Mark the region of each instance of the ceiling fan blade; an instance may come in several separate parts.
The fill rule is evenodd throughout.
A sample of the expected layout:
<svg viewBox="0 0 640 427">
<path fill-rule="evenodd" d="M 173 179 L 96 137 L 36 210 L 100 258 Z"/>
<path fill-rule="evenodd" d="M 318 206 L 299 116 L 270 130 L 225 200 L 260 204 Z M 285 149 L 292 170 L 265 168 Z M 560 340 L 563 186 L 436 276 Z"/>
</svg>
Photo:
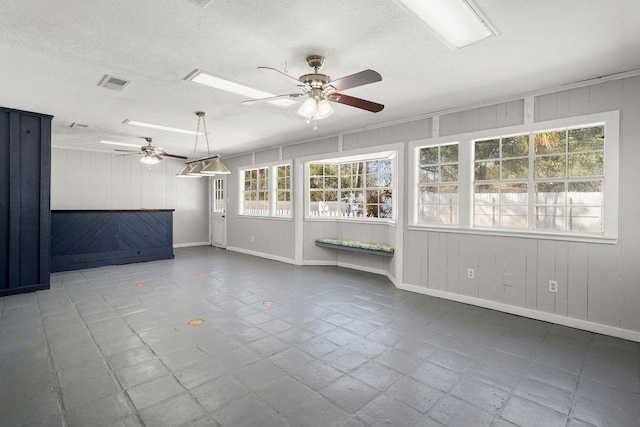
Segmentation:
<svg viewBox="0 0 640 427">
<path fill-rule="evenodd" d="M 331 81 L 323 85 L 323 89 L 332 88 L 336 91 L 341 91 L 352 88 L 376 82 L 381 81 L 382 79 L 381 75 L 375 71 L 370 69 L 368 69 L 361 72 Z"/>
<path fill-rule="evenodd" d="M 302 84 L 298 79 L 288 74 L 276 69 L 269 67 L 257 67 L 258 69 L 272 71 L 274 72 L 284 80 L 291 84 L 295 84 L 297 86 Z"/>
<path fill-rule="evenodd" d="M 385 105 L 380 104 L 370 101 L 359 98 L 337 93 L 332 93 L 327 96 L 328 100 L 338 103 L 358 108 L 376 113 L 382 111 Z"/>
<path fill-rule="evenodd" d="M 161 155 L 162 156 L 170 157 L 180 159 L 187 159 L 187 157 L 183 156 L 175 155 L 163 152 Z"/>
<path fill-rule="evenodd" d="M 256 99 L 244 101 L 241 103 L 244 105 L 252 105 L 257 103 L 273 101 L 275 100 L 289 98 L 297 98 L 304 95 L 306 95 L 302 93 L 295 93 L 291 94 L 288 94 L 275 96 L 271 97 Z"/>
<path fill-rule="evenodd" d="M 114 151 L 121 152 L 135 153 L 137 154 L 142 152 L 140 150 L 136 151 L 132 150 L 114 149 Z"/>
<path fill-rule="evenodd" d="M 116 157 L 123 156 L 127 156 L 138 155 L 142 153 L 128 153 L 126 154 L 116 154 Z"/>
</svg>

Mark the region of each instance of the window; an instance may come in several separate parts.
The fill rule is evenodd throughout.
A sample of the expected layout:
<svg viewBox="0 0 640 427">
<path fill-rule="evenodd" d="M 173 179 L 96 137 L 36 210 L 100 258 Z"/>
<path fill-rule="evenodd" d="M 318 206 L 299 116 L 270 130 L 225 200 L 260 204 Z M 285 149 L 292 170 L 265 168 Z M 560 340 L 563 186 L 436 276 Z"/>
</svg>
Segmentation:
<svg viewBox="0 0 640 427">
<path fill-rule="evenodd" d="M 534 164 L 535 198 L 535 229 L 563 230 L 586 232 L 601 232 L 603 228 L 603 208 L 604 152 L 604 125 L 558 131 L 533 134 L 535 155 Z"/>
<path fill-rule="evenodd" d="M 517 135 L 508 137 L 487 140 L 475 141 L 474 154 L 475 161 L 474 170 L 475 183 L 474 194 L 474 222 L 477 227 L 527 228 L 529 164 L 528 135 Z"/>
<path fill-rule="evenodd" d="M 212 208 L 212 212 L 217 213 L 225 213 L 224 194 L 224 179 L 220 178 L 216 178 L 212 180 L 213 189 Z"/>
<path fill-rule="evenodd" d="M 428 224 L 458 224 L 458 143 L 449 144 L 420 148 L 419 152 L 418 207 L 418 222 Z"/>
<path fill-rule="evenodd" d="M 490 130 L 420 141 L 411 142 L 414 169 L 412 199 L 413 215 L 412 222 L 414 226 L 444 226 L 453 230 L 460 229 L 481 233 L 496 231 L 503 233 L 527 233 L 545 237 L 567 235 L 569 239 L 597 241 L 617 238 L 618 228 L 619 112 L 609 112 L 508 127 L 502 135 Z"/>
<path fill-rule="evenodd" d="M 256 168 L 240 170 L 240 178 L 244 183 L 241 198 L 240 215 L 246 215 L 280 217 L 291 217 L 291 164 L 281 165 L 265 166 Z"/>
<path fill-rule="evenodd" d="M 259 169 L 244 170 L 244 186 L 243 209 L 241 213 L 253 215 L 269 215 L 269 202 L 268 182 L 269 168 L 257 168 Z"/>
<path fill-rule="evenodd" d="M 277 202 L 275 216 L 291 216 L 291 165 L 281 165 L 277 167 Z"/>
<path fill-rule="evenodd" d="M 526 134 L 474 142 L 475 173 L 474 202 L 474 224 L 479 227 L 518 228 L 544 230 L 591 232 L 603 232 L 603 219 L 604 139 L 604 126 L 599 125 Z M 530 218 L 530 206 L 533 206 L 533 218 Z"/>
<path fill-rule="evenodd" d="M 393 219 L 394 207 L 394 158 L 390 156 L 386 158 L 370 158 L 366 159 L 358 158 L 346 158 L 339 161 L 324 161 L 319 163 L 313 162 L 308 164 L 309 178 L 309 216 L 314 217 L 367 218 L 388 220 Z"/>
</svg>

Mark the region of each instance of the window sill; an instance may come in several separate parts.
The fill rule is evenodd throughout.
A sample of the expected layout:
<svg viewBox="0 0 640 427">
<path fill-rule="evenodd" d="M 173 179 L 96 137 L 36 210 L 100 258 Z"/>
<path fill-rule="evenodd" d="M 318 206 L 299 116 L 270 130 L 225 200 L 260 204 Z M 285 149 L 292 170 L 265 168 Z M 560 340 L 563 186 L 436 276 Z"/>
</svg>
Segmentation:
<svg viewBox="0 0 640 427">
<path fill-rule="evenodd" d="M 604 244 L 618 244 L 618 237 L 613 237 L 590 235 L 565 234 L 535 231 L 496 230 L 494 229 L 478 229 L 460 228 L 451 226 L 421 225 L 409 225 L 408 229 L 414 231 L 426 231 L 463 234 L 493 236 L 533 239 L 544 240 L 565 241 Z"/>
<path fill-rule="evenodd" d="M 396 222 L 392 220 L 378 219 L 351 218 L 340 217 L 307 217 L 303 220 L 311 222 L 325 222 L 332 221 L 346 223 L 374 224 L 382 225 L 386 225 L 396 227 Z"/>
<path fill-rule="evenodd" d="M 267 220 L 286 221 L 293 221 L 293 217 L 278 216 L 258 215 L 238 214 L 238 218 L 247 219 L 258 219 Z"/>
</svg>

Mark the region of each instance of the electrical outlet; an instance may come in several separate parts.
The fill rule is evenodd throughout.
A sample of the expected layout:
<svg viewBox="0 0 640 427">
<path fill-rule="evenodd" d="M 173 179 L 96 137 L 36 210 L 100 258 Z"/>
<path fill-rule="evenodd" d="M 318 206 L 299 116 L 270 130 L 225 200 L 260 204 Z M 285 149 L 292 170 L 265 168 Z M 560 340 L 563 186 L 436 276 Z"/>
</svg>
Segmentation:
<svg viewBox="0 0 640 427">
<path fill-rule="evenodd" d="M 468 279 L 474 279 L 475 275 L 475 273 L 474 269 L 470 268 L 468 268 L 467 275 Z"/>
<path fill-rule="evenodd" d="M 549 292 L 557 293 L 558 291 L 558 282 L 555 280 L 549 280 Z"/>
<path fill-rule="evenodd" d="M 254 242 L 255 240 L 255 238 L 252 234 L 251 238 L 251 242 Z"/>
</svg>

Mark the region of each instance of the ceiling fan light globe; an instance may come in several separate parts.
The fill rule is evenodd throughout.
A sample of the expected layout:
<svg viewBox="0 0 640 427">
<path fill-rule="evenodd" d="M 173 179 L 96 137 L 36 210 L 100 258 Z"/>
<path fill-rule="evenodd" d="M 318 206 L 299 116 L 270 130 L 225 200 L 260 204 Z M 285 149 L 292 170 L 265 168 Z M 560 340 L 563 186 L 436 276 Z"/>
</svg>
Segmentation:
<svg viewBox="0 0 640 427">
<path fill-rule="evenodd" d="M 297 114 L 307 119 L 311 119 L 317 114 L 318 108 L 316 100 L 312 98 L 309 98 L 301 105 L 297 112 Z"/>
<path fill-rule="evenodd" d="M 145 164 L 148 165 L 154 165 L 160 162 L 160 160 L 157 156 L 153 155 L 144 155 L 140 160 L 140 162 Z"/>
<path fill-rule="evenodd" d="M 214 157 L 211 161 L 206 167 L 201 170 L 201 173 L 205 175 L 226 174 L 230 174 L 230 171 L 226 167 L 221 161 L 219 157 Z"/>
<path fill-rule="evenodd" d="M 317 112 L 315 116 L 315 119 L 319 120 L 327 118 L 333 114 L 334 113 L 334 109 L 326 99 L 323 99 L 317 102 Z"/>
</svg>

